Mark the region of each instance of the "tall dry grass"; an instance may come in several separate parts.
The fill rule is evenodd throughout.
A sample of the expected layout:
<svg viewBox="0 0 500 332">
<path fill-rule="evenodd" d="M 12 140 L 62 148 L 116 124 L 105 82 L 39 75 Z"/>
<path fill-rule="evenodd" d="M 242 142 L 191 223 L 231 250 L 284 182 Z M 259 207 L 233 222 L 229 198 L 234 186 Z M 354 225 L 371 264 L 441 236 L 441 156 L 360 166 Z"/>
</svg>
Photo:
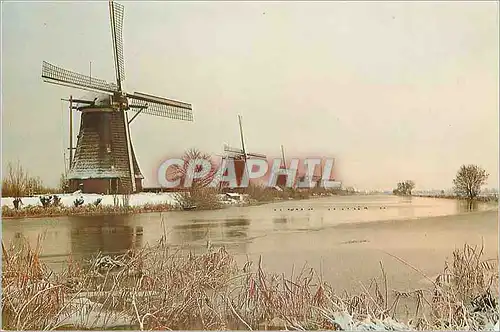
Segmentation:
<svg viewBox="0 0 500 332">
<path fill-rule="evenodd" d="M 446 263 L 443 274 L 450 277 L 451 281 L 445 284 L 435 286 L 432 301 L 432 313 L 437 319 L 437 325 L 440 327 L 458 329 L 481 329 L 485 322 L 499 319 L 498 307 L 499 289 L 498 260 L 490 260 L 492 267 L 483 263 L 483 247 L 472 247 L 466 244 L 461 250 L 454 250 L 451 264 Z"/>
<path fill-rule="evenodd" d="M 175 198 L 178 204 L 183 208 L 195 208 L 198 210 L 210 210 L 222 208 L 222 204 L 218 196 L 219 192 L 216 188 L 206 187 L 194 184 L 188 191 L 183 192 L 179 192 L 175 194 Z"/>
<path fill-rule="evenodd" d="M 381 277 L 373 280 L 360 294 L 338 293 L 313 270 L 305 267 L 300 271 L 289 276 L 266 273 L 260 260 L 254 267 L 250 261 L 239 267 L 232 256 L 223 248 L 196 254 L 179 249 L 175 250 L 167 245 L 167 232 L 157 244 L 110 258 L 98 254 L 90 262 L 78 263 L 70 258 L 64 270 L 58 273 L 51 272 L 40 260 L 40 244 L 33 249 L 24 241 L 3 250 L 2 307 L 3 329 L 108 328 L 119 325 L 123 328 L 164 330 L 197 329 L 217 330 L 228 329 L 338 329 L 343 324 L 335 318 L 338 313 L 344 313 L 363 323 L 400 318 L 398 314 L 402 301 L 413 302 L 414 311 L 409 319 L 404 319 L 408 327 L 424 330 L 433 329 L 483 329 L 487 322 L 494 324 L 498 319 L 498 308 L 496 303 L 490 306 L 477 300 L 490 294 L 498 283 L 497 273 L 494 286 L 486 279 L 487 272 L 481 267 L 482 251 L 467 246 L 455 252 L 452 269 L 456 277 L 451 285 L 444 287 L 436 284 L 430 290 L 412 290 L 406 292 L 391 290 L 385 272 L 381 264 Z"/>
<path fill-rule="evenodd" d="M 243 193 L 249 195 L 250 199 L 260 203 L 273 201 L 280 197 L 280 192 L 273 188 L 268 187 L 260 184 L 256 184 L 250 183 L 249 186 L 243 189 Z"/>
<path fill-rule="evenodd" d="M 297 200 L 310 198 L 314 196 L 339 195 L 343 194 L 344 191 L 337 189 L 330 189 L 318 187 L 319 188 L 283 188 L 282 191 L 262 185 L 258 184 L 251 184 L 247 187 L 242 190 L 243 194 L 248 194 L 251 199 L 257 202 L 262 203 L 269 202 L 282 199 L 292 199 Z"/>
</svg>

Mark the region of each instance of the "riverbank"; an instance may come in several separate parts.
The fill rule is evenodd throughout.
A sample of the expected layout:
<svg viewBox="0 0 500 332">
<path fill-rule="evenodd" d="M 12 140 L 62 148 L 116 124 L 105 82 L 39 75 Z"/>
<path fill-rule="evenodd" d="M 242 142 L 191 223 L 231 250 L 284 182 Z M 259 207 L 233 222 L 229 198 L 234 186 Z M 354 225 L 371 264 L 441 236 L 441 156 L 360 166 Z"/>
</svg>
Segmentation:
<svg viewBox="0 0 500 332">
<path fill-rule="evenodd" d="M 111 206 L 95 206 L 91 205 L 75 207 L 53 206 L 46 207 L 36 206 L 32 206 L 17 210 L 6 206 L 2 207 L 2 219 L 6 220 L 13 219 L 36 218 L 58 217 L 69 216 L 90 216 L 127 215 L 145 213 L 163 212 L 181 210 L 180 207 L 171 205 L 166 203 L 164 204 L 146 204 L 142 206 L 117 207 Z"/>
<path fill-rule="evenodd" d="M 450 273 L 456 277 L 445 284 L 434 283 L 427 289 L 409 290 L 405 293 L 392 291 L 387 276 L 390 272 L 381 264 L 380 275 L 360 293 L 340 293 L 331 285 L 323 281 L 322 275 L 306 268 L 288 276 L 282 273 L 266 273 L 260 260 L 238 265 L 233 256 L 223 248 L 216 250 L 210 248 L 199 254 L 173 250 L 162 241 L 154 245 L 119 256 L 96 256 L 86 265 L 69 260 L 63 272 L 53 273 L 39 259 L 40 245 L 32 248 L 20 238 L 14 247 L 3 247 L 2 319 L 3 329 L 31 330 L 50 329 L 119 329 L 188 330 L 230 329 L 255 330 L 302 329 L 315 330 L 336 329 L 427 330 L 491 330 L 498 320 L 497 294 L 498 274 L 492 275 L 484 264 L 481 249 L 466 246 L 454 252 Z M 402 316 L 404 305 L 413 310 Z"/>
<path fill-rule="evenodd" d="M 77 193 L 56 195 L 60 201 L 55 205 L 51 204 L 44 207 L 39 197 L 52 196 L 46 195 L 31 197 L 20 197 L 22 204 L 17 210 L 14 205 L 14 197 L 2 197 L 2 218 L 7 219 L 37 218 L 71 216 L 96 216 L 119 215 L 128 215 L 146 213 L 190 210 L 210 210 L 221 209 L 231 206 L 257 206 L 285 200 L 299 200 L 329 196 L 334 194 L 318 193 L 297 190 L 285 193 L 261 188 L 250 188 L 249 193 L 240 194 L 236 193 L 219 194 L 213 192 L 198 194 L 193 199 L 186 193 L 143 193 L 127 195 L 111 195 L 83 194 Z M 75 200 L 82 199 L 82 205 L 75 207 Z"/>
<path fill-rule="evenodd" d="M 455 195 L 422 195 L 416 194 L 418 195 L 410 195 L 415 197 L 430 198 L 431 198 L 451 199 L 456 200 L 467 201 L 468 199 L 464 197 L 460 197 Z M 497 202 L 498 204 L 498 196 L 494 195 L 496 196 L 483 196 L 477 197 L 471 202 L 483 202 L 481 203 Z"/>
<path fill-rule="evenodd" d="M 2 198 L 2 218 L 7 219 L 34 218 L 52 217 L 73 216 L 95 216 L 118 215 L 126 215 L 157 212 L 180 211 L 186 208 L 197 208 L 195 207 L 189 207 L 183 204 L 183 197 L 176 193 L 143 193 L 128 195 L 109 195 L 87 194 L 73 193 L 75 194 L 64 194 L 56 195 L 59 201 L 55 204 L 52 199 L 51 205 L 43 206 L 40 197 L 47 197 L 52 195 L 46 195 L 31 197 L 21 197 L 22 206 L 15 210 L 13 197 Z M 212 208 L 219 208 L 238 203 L 233 200 L 227 200 L 223 201 L 219 199 L 220 204 L 213 204 Z M 82 205 L 75 206 L 75 201 L 81 199 Z"/>
</svg>

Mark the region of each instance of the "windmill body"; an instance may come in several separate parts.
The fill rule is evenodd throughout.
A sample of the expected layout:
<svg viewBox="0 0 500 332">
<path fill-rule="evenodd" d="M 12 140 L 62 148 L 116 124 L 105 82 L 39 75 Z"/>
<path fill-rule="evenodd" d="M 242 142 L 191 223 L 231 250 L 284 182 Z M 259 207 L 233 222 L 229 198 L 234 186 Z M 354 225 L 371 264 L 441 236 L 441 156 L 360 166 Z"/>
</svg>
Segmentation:
<svg viewBox="0 0 500 332">
<path fill-rule="evenodd" d="M 85 192 L 125 193 L 141 191 L 143 178 L 131 142 L 127 145 L 128 136 L 125 116 L 126 112 L 121 112 L 110 106 L 91 106 L 80 107 L 81 114 L 80 129 L 74 158 L 68 174 L 69 185 L 71 191 L 81 189 Z M 130 180 L 132 176 L 135 183 L 135 191 Z M 132 161 L 132 168 L 130 167 L 129 154 Z"/>
<path fill-rule="evenodd" d="M 70 157 L 70 165 L 67 177 L 69 181 L 69 187 L 70 191 L 81 190 L 85 193 L 132 193 L 141 191 L 143 177 L 132 145 L 129 124 L 140 114 L 145 114 L 187 121 L 193 121 L 192 108 L 191 104 L 138 92 L 128 93 L 122 90 L 123 82 L 125 77 L 124 66 L 122 33 L 124 12 L 123 6 L 110 0 L 109 4 L 113 53 L 115 61 L 116 83 L 110 83 L 104 80 L 67 70 L 44 61 L 42 65 L 42 77 L 46 82 L 95 92 L 97 97 L 92 100 L 75 100 L 75 108 L 71 104 L 74 99 L 70 98 L 70 117 L 74 108 L 81 112 L 80 126 L 74 158 Z M 129 111 L 135 112 L 134 116 L 129 119 Z"/>
<path fill-rule="evenodd" d="M 266 160 L 266 155 L 258 153 L 247 153 L 245 146 L 245 142 L 243 134 L 242 123 L 242 118 L 240 115 L 238 116 L 239 122 L 240 136 L 242 148 L 234 148 L 227 145 L 224 146 L 224 150 L 225 154 L 224 158 L 227 160 L 229 159 L 233 161 L 234 165 L 236 179 L 236 188 L 232 188 L 228 183 L 221 182 L 221 188 L 223 191 L 228 190 L 233 190 L 241 187 L 242 180 L 244 176 L 244 172 L 246 171 L 246 164 L 248 159 L 257 159 Z"/>
</svg>

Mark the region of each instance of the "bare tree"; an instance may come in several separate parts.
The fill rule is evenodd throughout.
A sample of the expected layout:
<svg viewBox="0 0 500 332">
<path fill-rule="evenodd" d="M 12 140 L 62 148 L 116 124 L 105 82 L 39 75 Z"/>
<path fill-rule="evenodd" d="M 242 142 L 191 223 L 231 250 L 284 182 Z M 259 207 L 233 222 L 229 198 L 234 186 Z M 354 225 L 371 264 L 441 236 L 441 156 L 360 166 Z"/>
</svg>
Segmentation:
<svg viewBox="0 0 500 332">
<path fill-rule="evenodd" d="M 67 178 L 67 174 L 63 173 L 61 173 L 59 184 L 59 189 L 64 193 L 69 191 L 69 181 Z"/>
<path fill-rule="evenodd" d="M 186 151 L 181 159 L 184 161 L 183 165 L 173 167 L 173 171 L 171 177 L 171 181 L 181 180 L 182 187 L 185 187 L 185 181 L 188 176 L 192 179 L 192 183 L 187 192 L 179 193 L 175 196 L 177 200 L 183 208 L 211 209 L 220 207 L 220 203 L 217 194 L 217 188 L 208 187 L 209 185 L 214 179 L 217 174 L 217 166 L 209 154 L 205 153 L 193 148 Z M 202 177 L 193 179 L 194 173 L 202 170 L 200 165 L 193 169 L 190 166 L 190 162 L 196 160 L 201 160 L 207 161 L 210 168 L 207 173 Z"/>
<path fill-rule="evenodd" d="M 32 195 L 35 193 L 39 193 L 43 191 L 48 191 L 44 187 L 42 181 L 39 177 L 33 177 L 26 175 L 27 179 L 26 184 L 26 191 L 28 195 Z"/>
<path fill-rule="evenodd" d="M 462 165 L 458 171 L 456 176 L 453 181 L 454 185 L 454 190 L 457 195 L 462 197 L 466 197 L 470 200 L 474 199 L 478 196 L 481 191 L 481 186 L 485 185 L 487 178 L 488 180 L 489 174 L 485 170 L 480 167 L 476 165 L 471 164 L 469 165 Z"/>
<path fill-rule="evenodd" d="M 29 180 L 30 180 L 26 171 L 21 165 L 19 161 L 15 165 L 11 162 L 8 163 L 6 175 L 2 182 L 2 196 L 11 196 L 17 198 L 22 196 L 26 194 L 27 192 Z"/>
<path fill-rule="evenodd" d="M 207 187 L 213 180 L 217 173 L 217 168 L 210 155 L 202 152 L 194 148 L 193 148 L 186 151 L 181 159 L 184 161 L 183 166 L 175 166 L 174 171 L 174 180 L 180 179 L 182 184 L 184 184 L 187 176 L 189 175 L 192 179 L 194 172 L 201 172 L 201 166 L 197 166 L 195 169 L 190 172 L 190 162 L 196 160 L 203 160 L 208 162 L 210 166 L 210 170 L 207 174 L 200 178 L 193 179 L 191 188 L 200 188 Z"/>
<path fill-rule="evenodd" d="M 18 198 L 24 196 L 30 196 L 34 194 L 42 191 L 47 190 L 44 186 L 42 180 L 38 177 L 31 176 L 18 160 L 15 164 L 11 162 L 8 163 L 6 172 L 3 173 L 2 186 L 2 197 L 11 197 Z"/>
</svg>

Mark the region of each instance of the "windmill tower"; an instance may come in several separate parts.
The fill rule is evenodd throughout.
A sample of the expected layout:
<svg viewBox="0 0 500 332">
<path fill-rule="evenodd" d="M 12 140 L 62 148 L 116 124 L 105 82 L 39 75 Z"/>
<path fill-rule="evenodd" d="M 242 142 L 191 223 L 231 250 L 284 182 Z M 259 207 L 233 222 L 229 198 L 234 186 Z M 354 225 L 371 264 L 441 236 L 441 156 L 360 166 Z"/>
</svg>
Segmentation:
<svg viewBox="0 0 500 332">
<path fill-rule="evenodd" d="M 287 181 L 287 176 L 281 174 L 277 176 L 276 185 L 281 188 L 283 189 L 286 187 Z M 280 146 L 281 150 L 281 156 L 282 164 L 280 165 L 280 169 L 285 170 L 287 169 L 286 164 L 286 162 L 284 150 L 284 146 L 282 145 Z"/>
<path fill-rule="evenodd" d="M 249 158 L 266 159 L 266 155 L 255 153 L 247 153 L 246 151 L 244 138 L 243 134 L 242 123 L 242 119 L 241 115 L 238 115 L 241 144 L 242 145 L 241 149 L 237 148 L 233 148 L 227 145 L 224 146 L 224 150 L 225 154 L 224 158 L 228 159 L 232 159 L 234 162 L 236 177 L 236 182 L 239 188 L 243 177 L 243 174 L 245 170 L 246 162 Z M 234 189 L 233 187 L 229 189 Z"/>
<path fill-rule="evenodd" d="M 142 191 L 142 176 L 131 141 L 129 125 L 140 113 L 180 120 L 193 121 L 192 108 L 191 104 L 138 92 L 128 93 L 123 90 L 123 82 L 125 78 L 123 40 L 122 34 L 123 28 L 124 6 L 109 0 L 109 7 L 114 60 L 116 76 L 116 83 L 110 83 L 104 80 L 70 71 L 44 61 L 42 65 L 42 77 L 45 82 L 96 92 L 96 97 L 92 100 L 75 100 L 70 97 L 70 124 L 73 107 L 81 112 L 80 126 L 74 158 L 72 156 L 72 146 L 70 146 L 70 161 L 68 176 L 70 190 L 81 190 L 86 193 L 130 193 Z M 136 112 L 132 118 L 128 118 L 128 111 Z"/>
</svg>

